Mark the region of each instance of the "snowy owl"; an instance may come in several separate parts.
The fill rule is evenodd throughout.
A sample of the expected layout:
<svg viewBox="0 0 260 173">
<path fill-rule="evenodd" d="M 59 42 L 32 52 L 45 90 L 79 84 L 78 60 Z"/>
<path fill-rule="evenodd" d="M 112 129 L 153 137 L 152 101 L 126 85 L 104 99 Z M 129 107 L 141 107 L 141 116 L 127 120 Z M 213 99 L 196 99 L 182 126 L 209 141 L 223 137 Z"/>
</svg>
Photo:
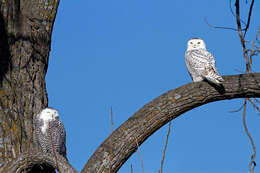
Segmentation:
<svg viewBox="0 0 260 173">
<path fill-rule="evenodd" d="M 193 38 L 187 42 L 187 49 L 185 53 L 185 62 L 190 75 L 191 75 L 193 81 L 196 82 L 201 81 L 205 79 L 213 83 L 218 85 L 222 83 L 224 81 L 222 77 L 218 74 L 216 67 L 214 58 L 211 53 L 206 50 L 206 46 L 204 41 L 202 39 L 198 38 Z"/>
<path fill-rule="evenodd" d="M 34 131 L 33 133 L 34 137 L 34 141 L 40 148 L 43 153 L 53 153 L 53 151 L 58 153 L 66 158 L 66 134 L 65 129 L 59 117 L 58 111 L 52 108 L 45 108 L 38 114 L 34 118 Z"/>
</svg>

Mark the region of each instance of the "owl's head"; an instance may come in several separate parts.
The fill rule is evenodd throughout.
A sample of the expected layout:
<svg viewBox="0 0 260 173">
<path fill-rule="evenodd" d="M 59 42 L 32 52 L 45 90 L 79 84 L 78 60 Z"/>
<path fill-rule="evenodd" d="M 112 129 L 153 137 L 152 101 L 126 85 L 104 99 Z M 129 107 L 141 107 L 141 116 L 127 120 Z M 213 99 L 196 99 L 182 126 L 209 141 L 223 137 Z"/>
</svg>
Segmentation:
<svg viewBox="0 0 260 173">
<path fill-rule="evenodd" d="M 43 109 L 39 114 L 39 118 L 43 120 L 43 121 L 47 121 L 54 120 L 59 118 L 59 114 L 58 114 L 57 110 L 56 110 L 52 108 L 46 107 L 48 108 Z"/>
<path fill-rule="evenodd" d="M 187 51 L 191 50 L 202 49 L 206 49 L 206 47 L 205 43 L 202 39 L 198 38 L 193 38 L 189 40 L 187 44 Z"/>
<path fill-rule="evenodd" d="M 45 134 L 47 129 L 49 125 L 48 126 L 49 122 L 50 122 L 54 121 L 59 120 L 59 116 L 58 111 L 52 108 L 50 108 L 48 107 L 44 109 L 36 116 L 40 116 L 36 118 L 39 118 L 42 122 L 42 123 L 41 127 L 40 127 L 43 134 Z"/>
</svg>

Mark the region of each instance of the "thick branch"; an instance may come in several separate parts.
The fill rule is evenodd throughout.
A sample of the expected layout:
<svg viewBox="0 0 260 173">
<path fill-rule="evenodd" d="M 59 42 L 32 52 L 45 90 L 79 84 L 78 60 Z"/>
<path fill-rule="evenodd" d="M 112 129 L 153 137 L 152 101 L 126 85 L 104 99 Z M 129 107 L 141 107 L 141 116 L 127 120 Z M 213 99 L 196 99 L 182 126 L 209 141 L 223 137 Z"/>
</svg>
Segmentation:
<svg viewBox="0 0 260 173">
<path fill-rule="evenodd" d="M 251 74 L 237 75 L 223 77 L 225 81 L 222 87 L 218 88 L 214 87 L 206 82 L 201 82 L 191 83 L 169 91 L 160 96 L 144 106 L 117 129 L 104 141 L 91 157 L 81 172 L 84 173 L 109 172 L 109 165 L 111 165 L 111 172 L 117 172 L 127 159 L 136 151 L 137 148 L 136 139 L 139 145 L 141 144 L 157 130 L 171 120 L 196 107 L 215 101 L 239 98 L 260 97 L 260 73 L 255 73 Z M 108 156 L 111 151 L 113 152 L 111 157 Z M 108 163 L 110 159 L 111 163 Z"/>
<path fill-rule="evenodd" d="M 51 156 L 53 155 L 46 154 L 39 152 L 35 152 L 31 151 L 29 152 L 25 152 L 20 155 L 14 160 L 3 166 L 0 170 L 0 172 L 16 173 L 25 172 L 29 171 L 30 169 L 31 168 L 36 165 L 47 165 L 53 168 L 58 169 L 60 173 L 77 173 L 77 172 L 69 163 L 63 156 L 57 154 L 57 160 L 58 166 L 57 166 L 55 157 Z"/>
</svg>

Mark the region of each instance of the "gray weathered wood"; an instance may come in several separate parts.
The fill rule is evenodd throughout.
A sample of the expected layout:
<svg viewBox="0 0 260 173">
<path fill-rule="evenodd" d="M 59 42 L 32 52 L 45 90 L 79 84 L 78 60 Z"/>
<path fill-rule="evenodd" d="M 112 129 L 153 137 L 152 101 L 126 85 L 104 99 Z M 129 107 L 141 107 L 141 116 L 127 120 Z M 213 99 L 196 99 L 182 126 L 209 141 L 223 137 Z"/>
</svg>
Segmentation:
<svg viewBox="0 0 260 173">
<path fill-rule="evenodd" d="M 165 93 L 144 106 L 117 129 L 103 142 L 88 161 L 81 172 L 82 173 L 108 173 L 110 165 L 111 163 L 111 173 L 115 173 L 136 150 L 137 148 L 136 141 L 140 145 L 157 130 L 171 120 L 196 107 L 212 102 L 223 100 L 238 98 L 260 97 L 260 73 L 255 73 L 253 74 L 226 76 L 223 77 L 225 81 L 222 87 L 213 86 L 206 82 L 202 82 L 190 83 Z M 112 150 L 112 157 L 109 156 Z"/>
</svg>

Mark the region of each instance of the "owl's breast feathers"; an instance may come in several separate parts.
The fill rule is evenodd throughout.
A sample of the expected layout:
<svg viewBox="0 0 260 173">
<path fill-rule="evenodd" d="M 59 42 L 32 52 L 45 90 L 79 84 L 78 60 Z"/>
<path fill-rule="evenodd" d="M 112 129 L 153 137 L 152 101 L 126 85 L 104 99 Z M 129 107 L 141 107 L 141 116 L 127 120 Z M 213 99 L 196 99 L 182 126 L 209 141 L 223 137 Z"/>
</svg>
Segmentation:
<svg viewBox="0 0 260 173">
<path fill-rule="evenodd" d="M 222 77 L 218 74 L 216 67 L 214 58 L 210 52 L 209 52 L 205 49 L 196 49 L 192 50 L 186 51 L 185 55 L 185 59 L 188 70 L 191 75 L 193 79 L 199 79 L 199 80 L 192 80 L 195 81 L 200 81 L 201 78 L 202 79 L 207 79 L 207 80 L 216 84 L 219 84 L 224 81 Z"/>
</svg>

